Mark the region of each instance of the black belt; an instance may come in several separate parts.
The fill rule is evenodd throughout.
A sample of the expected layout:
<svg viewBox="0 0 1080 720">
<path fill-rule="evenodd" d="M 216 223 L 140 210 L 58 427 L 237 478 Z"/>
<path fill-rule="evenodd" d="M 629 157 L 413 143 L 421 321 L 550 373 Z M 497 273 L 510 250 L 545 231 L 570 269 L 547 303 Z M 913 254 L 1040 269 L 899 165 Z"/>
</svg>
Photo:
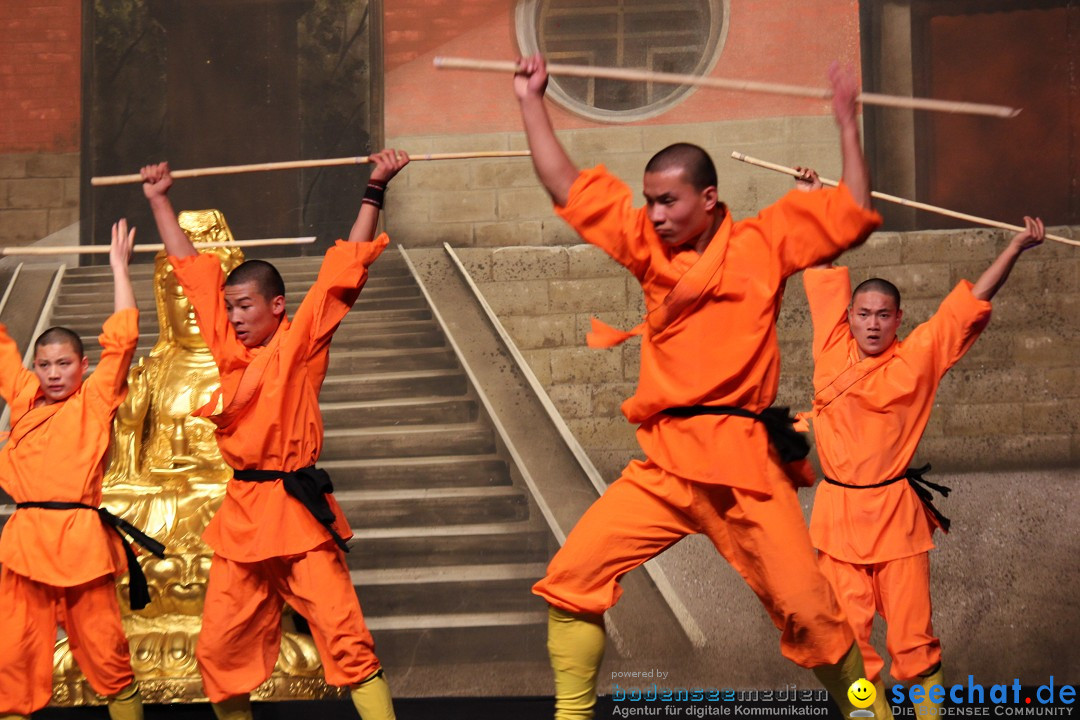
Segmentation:
<svg viewBox="0 0 1080 720">
<path fill-rule="evenodd" d="M 662 411 L 666 415 L 683 418 L 704 415 L 731 415 L 756 420 L 764 425 L 770 441 L 777 452 L 782 463 L 787 463 L 806 458 L 809 453 L 809 444 L 804 435 L 794 429 L 795 418 L 791 416 L 787 407 L 768 407 L 759 414 L 739 407 L 725 406 L 694 405 L 690 406 L 668 408 Z"/>
<path fill-rule="evenodd" d="M 16 509 L 33 508 L 52 510 L 67 510 L 86 509 L 96 511 L 102 521 L 121 537 L 126 557 L 129 577 L 129 602 L 132 610 L 141 610 L 149 604 L 150 600 L 146 578 L 124 533 L 130 536 L 132 540 L 159 558 L 164 558 L 165 546 L 122 518 L 115 516 L 105 508 L 76 502 L 44 501 L 46 502 L 26 502 L 16 503 Z"/>
<path fill-rule="evenodd" d="M 349 552 L 349 547 L 333 528 L 336 518 L 325 497 L 333 492 L 333 486 L 327 472 L 312 465 L 292 472 L 276 470 L 233 470 L 235 480 L 249 482 L 268 482 L 281 479 L 286 492 L 305 506 L 314 518 L 324 525 L 338 546 L 345 552 Z"/>
<path fill-rule="evenodd" d="M 932 514 L 944 531 L 948 532 L 951 522 L 934 506 L 931 490 L 938 492 L 943 497 L 947 497 L 951 491 L 951 488 L 925 480 L 922 476 L 931 470 L 931 465 L 927 464 L 918 468 L 908 468 L 903 475 L 879 483 L 868 485 L 852 485 L 839 482 L 823 476 L 823 480 L 830 484 L 851 489 L 866 489 L 883 487 L 906 479 L 928 511 Z"/>
</svg>

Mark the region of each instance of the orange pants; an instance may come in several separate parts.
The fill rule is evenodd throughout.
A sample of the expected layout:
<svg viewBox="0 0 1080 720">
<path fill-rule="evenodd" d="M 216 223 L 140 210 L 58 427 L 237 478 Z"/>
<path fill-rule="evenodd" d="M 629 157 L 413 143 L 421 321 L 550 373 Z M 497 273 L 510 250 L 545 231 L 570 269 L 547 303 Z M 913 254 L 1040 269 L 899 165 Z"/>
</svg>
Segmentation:
<svg viewBox="0 0 1080 720">
<path fill-rule="evenodd" d="M 359 602 L 341 552 L 330 542 L 305 553 L 250 563 L 235 562 L 214 554 L 210 571 L 201 632 L 196 651 L 206 695 L 213 702 L 248 693 L 270 677 L 279 654 L 283 602 L 287 602 L 308 621 L 321 658 L 327 683 L 336 686 L 357 684 L 381 669 L 374 652 L 374 643 L 364 621 Z"/>
<path fill-rule="evenodd" d="M 886 642 L 892 661 L 890 675 L 897 681 L 908 682 L 941 662 L 940 642 L 932 630 L 928 553 L 875 564 L 853 564 L 838 560 L 822 552 L 819 556 L 819 566 L 835 590 L 839 601 L 848 617 L 862 652 L 867 680 L 879 681 L 884 662 L 869 642 L 876 610 L 887 623 Z"/>
<path fill-rule="evenodd" d="M 0 568 L 0 714 L 28 715 L 46 706 L 52 695 L 53 661 L 58 622 L 66 630 L 72 655 L 94 690 L 103 696 L 113 696 L 133 682 L 129 646 L 122 626 L 114 579 L 109 575 L 75 587 L 61 587 L 40 583 L 5 568 Z"/>
<path fill-rule="evenodd" d="M 757 594 L 781 633 L 782 655 L 807 668 L 837 663 L 853 644 L 853 634 L 829 586 L 818 569 L 796 491 L 788 481 L 776 481 L 772 498 L 724 486 L 695 483 L 668 473 L 650 461 L 632 461 L 617 481 L 586 511 L 548 567 L 547 575 L 532 590 L 551 604 L 569 612 L 599 615 L 616 604 L 621 593 L 619 578 L 690 534 L 704 533 Z"/>
</svg>

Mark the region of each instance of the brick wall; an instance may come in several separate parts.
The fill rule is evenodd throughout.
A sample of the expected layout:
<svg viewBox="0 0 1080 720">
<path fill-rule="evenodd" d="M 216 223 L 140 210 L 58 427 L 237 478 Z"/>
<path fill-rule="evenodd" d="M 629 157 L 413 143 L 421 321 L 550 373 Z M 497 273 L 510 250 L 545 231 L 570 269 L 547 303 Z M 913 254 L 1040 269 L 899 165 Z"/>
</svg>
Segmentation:
<svg viewBox="0 0 1080 720">
<path fill-rule="evenodd" d="M 519 55 L 514 18 L 514 4 L 505 0 L 395 0 L 384 4 L 385 111 L 387 135 L 451 135 L 513 131 L 521 126 L 509 78 L 503 74 L 433 69 L 434 56 L 460 56 L 479 59 L 511 60 Z M 787 0 L 730 0 L 726 40 L 711 76 L 825 87 L 827 65 L 833 60 L 859 67 L 859 32 L 857 3 L 847 0 L 819 0 L 798 5 Z M 634 124 L 661 125 L 830 113 L 827 102 L 746 92 L 696 91 L 658 117 Z M 553 106 L 555 128 L 568 129 L 596 127 L 596 123 Z"/>
<path fill-rule="evenodd" d="M 932 462 L 938 470 L 1075 467 L 1080 458 L 1080 257 L 1071 246 L 1048 243 L 1023 257 L 995 301 L 992 323 L 967 356 L 944 378 L 917 460 Z M 630 457 L 640 453 L 631 427 L 620 414 L 619 404 L 633 392 L 638 370 L 638 342 L 609 350 L 589 350 L 583 343 L 592 314 L 623 329 L 634 326 L 644 313 L 637 281 L 595 247 L 578 245 L 540 248 L 458 249 L 460 256 L 569 425 L 605 478 L 614 479 Z M 852 268 L 853 283 L 874 275 L 890 279 L 901 288 L 905 313 L 901 337 L 929 316 L 959 278 L 975 279 L 1005 245 L 1006 234 L 985 230 L 874 234 L 865 246 L 844 256 L 842 262 Z M 782 367 L 779 403 L 805 410 L 811 395 L 811 328 L 800 276 L 790 281 L 779 321 Z M 1058 232 L 1080 238 L 1080 227 Z"/>
<path fill-rule="evenodd" d="M 0 245 L 33 242 L 78 220 L 80 118 L 81 0 L 22 0 L 0 3 L 0 102 L 4 108 L 0 116 Z"/>
<path fill-rule="evenodd" d="M 417 153 L 525 149 L 519 111 L 509 80 L 504 74 L 434 69 L 431 60 L 438 55 L 505 60 L 518 56 L 513 4 L 502 0 L 399 0 L 385 5 L 385 121 L 387 144 Z M 837 139 L 827 102 L 767 94 L 697 90 L 660 116 L 627 124 L 602 125 L 549 102 L 552 121 L 575 161 L 584 166 L 604 162 L 639 189 L 642 167 L 651 154 L 676 141 L 695 142 L 712 151 L 721 174 L 720 193 L 740 215 L 752 212 L 787 181 L 770 173 L 736 165 L 723 157 L 737 149 L 777 162 L 810 165 L 827 175 L 838 175 Z M 546 194 L 538 185 L 526 159 L 416 164 L 396 180 L 387 212 L 387 229 L 406 245 L 429 245 L 444 241 L 463 246 L 550 245 L 571 243 L 574 237 L 552 219 Z M 733 0 L 728 4 L 727 37 L 712 76 L 826 87 L 826 67 L 833 58 L 858 68 L 860 51 L 857 4 L 847 0 L 827 0 L 799 6 L 786 0 Z"/>
</svg>

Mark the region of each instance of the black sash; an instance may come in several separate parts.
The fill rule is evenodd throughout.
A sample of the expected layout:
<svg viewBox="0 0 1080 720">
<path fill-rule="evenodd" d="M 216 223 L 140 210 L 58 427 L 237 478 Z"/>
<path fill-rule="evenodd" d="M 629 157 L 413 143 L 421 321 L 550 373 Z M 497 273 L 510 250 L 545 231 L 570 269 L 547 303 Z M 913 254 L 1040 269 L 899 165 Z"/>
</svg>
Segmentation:
<svg viewBox="0 0 1080 720">
<path fill-rule="evenodd" d="M 683 418 L 704 415 L 732 415 L 755 420 L 764 425 L 771 443 L 776 450 L 782 463 L 788 463 L 806 458 L 809 453 L 809 444 L 804 435 L 793 428 L 796 419 L 791 416 L 787 407 L 769 407 L 759 414 L 739 407 L 695 405 L 691 406 L 669 408 L 662 411 L 666 415 Z"/>
<path fill-rule="evenodd" d="M 312 465 L 292 472 L 276 470 L 233 470 L 235 480 L 247 482 L 268 482 L 281 479 L 286 492 L 305 506 L 314 518 L 324 525 L 338 546 L 345 552 L 349 552 L 349 547 L 333 528 L 333 524 L 336 518 L 325 497 L 333 492 L 333 486 L 327 472 Z"/>
<path fill-rule="evenodd" d="M 927 464 L 918 468 L 908 468 L 903 475 L 879 483 L 868 485 L 852 485 L 839 482 L 824 476 L 823 480 L 830 484 L 850 489 L 865 489 L 883 487 L 903 480 L 907 480 L 928 511 L 932 514 L 944 531 L 948 532 L 951 522 L 934 506 L 931 490 L 935 491 L 947 498 L 952 488 L 925 480 L 922 476 L 931 470 L 931 465 Z"/>
<path fill-rule="evenodd" d="M 141 610 L 149 604 L 150 600 L 146 578 L 124 533 L 141 546 L 157 557 L 164 558 L 165 546 L 122 518 L 115 516 L 105 508 L 74 502 L 47 501 L 45 502 L 28 502 L 16 503 L 16 509 L 33 508 L 52 510 L 67 510 L 86 509 L 96 511 L 103 523 L 112 528 L 121 538 L 127 562 L 129 578 L 129 601 L 132 610 Z"/>
</svg>

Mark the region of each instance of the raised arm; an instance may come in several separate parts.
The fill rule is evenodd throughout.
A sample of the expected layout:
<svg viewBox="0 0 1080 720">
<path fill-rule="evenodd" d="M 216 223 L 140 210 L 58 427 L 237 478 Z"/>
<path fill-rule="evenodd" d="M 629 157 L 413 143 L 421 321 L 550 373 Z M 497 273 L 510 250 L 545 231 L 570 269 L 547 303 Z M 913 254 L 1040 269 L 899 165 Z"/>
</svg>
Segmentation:
<svg viewBox="0 0 1080 720">
<path fill-rule="evenodd" d="M 124 309 L 136 308 L 136 301 L 130 277 L 129 266 L 136 230 L 134 226 L 128 231 L 127 220 L 122 218 L 118 222 L 113 224 L 110 249 L 110 263 L 114 280 L 114 312 L 118 312 Z"/>
<path fill-rule="evenodd" d="M 150 204 L 158 230 L 167 252 L 170 256 L 181 258 L 197 255 L 197 250 L 177 222 L 176 214 L 167 194 L 173 183 L 167 162 L 143 167 L 141 173 L 144 181 L 143 190 Z"/>
<path fill-rule="evenodd" d="M 376 166 L 369 179 L 367 188 L 356 220 L 348 238 L 350 242 L 370 242 L 374 238 L 380 211 L 382 207 L 385 190 L 390 181 L 409 161 L 408 154 L 401 150 L 386 149 L 371 156 Z"/>
<path fill-rule="evenodd" d="M 811 316 L 813 333 L 812 349 L 815 363 L 824 352 L 838 342 L 845 341 L 851 336 L 847 320 L 847 309 L 851 295 L 851 287 L 849 271 L 845 266 L 835 267 L 825 265 L 807 269 L 803 274 L 803 282 Z"/>
<path fill-rule="evenodd" d="M 990 301 L 1006 281 L 1013 267 L 1023 252 L 1042 243 L 1045 238 L 1045 230 L 1043 222 L 1039 219 L 1025 216 L 1025 230 L 1015 235 L 1004 250 L 980 277 L 973 286 L 972 293 L 977 300 Z"/>
<path fill-rule="evenodd" d="M 88 394 L 101 402 L 110 414 L 104 417 L 111 423 L 111 413 L 123 399 L 125 385 L 131 360 L 136 350 L 138 341 L 138 315 L 135 297 L 130 278 L 129 267 L 135 235 L 135 228 L 128 229 L 126 218 L 112 225 L 112 231 L 109 258 L 114 280 L 114 313 L 104 323 L 99 339 L 102 350 L 97 366 L 84 385 Z"/>
<path fill-rule="evenodd" d="M 540 54 L 519 59 L 519 69 L 514 78 L 514 89 L 520 105 L 524 127 L 531 152 L 532 162 L 539 178 L 554 202 L 561 207 L 566 205 L 571 187 L 578 176 L 579 171 L 567 154 L 555 135 L 544 101 L 544 96 L 548 80 L 545 62 Z"/>
<path fill-rule="evenodd" d="M 832 106 L 834 117 L 839 128 L 842 157 L 842 179 L 857 203 L 868 210 L 871 206 L 869 170 L 863 152 L 857 118 L 856 101 L 859 91 L 855 75 L 851 68 L 843 69 L 837 62 L 833 62 L 828 72 L 833 91 Z"/>
</svg>

